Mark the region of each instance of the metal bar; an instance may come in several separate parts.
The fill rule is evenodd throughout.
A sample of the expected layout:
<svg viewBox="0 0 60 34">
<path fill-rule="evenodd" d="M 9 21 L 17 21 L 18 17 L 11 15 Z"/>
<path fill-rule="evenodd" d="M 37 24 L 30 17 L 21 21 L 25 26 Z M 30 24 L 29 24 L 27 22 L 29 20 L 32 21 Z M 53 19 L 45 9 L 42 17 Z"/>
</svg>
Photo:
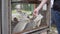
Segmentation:
<svg viewBox="0 0 60 34">
<path fill-rule="evenodd" d="M 2 26 L 1 28 L 2 24 L 2 2 L 1 1 L 3 0 L 0 0 L 0 34 L 2 34 Z"/>
<path fill-rule="evenodd" d="M 30 30 L 26 31 L 27 30 L 17 33 L 20 34 L 29 34 L 34 33 L 39 31 L 48 30 L 50 29 L 46 26 L 47 27 L 42 27 Z"/>
<path fill-rule="evenodd" d="M 2 0 L 2 34 L 8 34 L 8 22 L 9 24 L 8 19 L 8 0 Z"/>
<path fill-rule="evenodd" d="M 28 34 L 34 33 L 39 31 L 48 30 L 48 27 L 42 29 L 40 29 L 27 33 Z"/>
</svg>

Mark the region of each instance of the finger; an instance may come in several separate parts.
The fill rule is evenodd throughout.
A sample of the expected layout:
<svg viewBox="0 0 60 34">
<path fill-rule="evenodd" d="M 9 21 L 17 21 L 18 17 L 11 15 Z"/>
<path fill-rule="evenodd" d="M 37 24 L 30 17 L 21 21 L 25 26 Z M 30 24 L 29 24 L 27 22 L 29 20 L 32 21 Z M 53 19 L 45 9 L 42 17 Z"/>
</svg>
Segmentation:
<svg viewBox="0 0 60 34">
<path fill-rule="evenodd" d="M 36 15 L 34 12 L 33 16 L 37 16 L 37 12 Z"/>
<path fill-rule="evenodd" d="M 33 16 L 35 16 L 35 13 L 33 11 Z"/>
</svg>

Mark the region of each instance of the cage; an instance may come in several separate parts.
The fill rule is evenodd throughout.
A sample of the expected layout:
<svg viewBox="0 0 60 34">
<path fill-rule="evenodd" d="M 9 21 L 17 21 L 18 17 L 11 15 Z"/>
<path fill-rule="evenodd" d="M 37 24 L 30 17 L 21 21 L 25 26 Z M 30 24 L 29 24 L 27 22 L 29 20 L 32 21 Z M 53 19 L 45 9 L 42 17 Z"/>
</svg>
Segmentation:
<svg viewBox="0 0 60 34">
<path fill-rule="evenodd" d="M 35 8 L 32 10 L 33 11 L 39 4 L 41 2 L 40 0 L 10 0 L 8 1 L 6 0 L 6 1 L 4 0 L 6 4 L 6 5 L 3 5 L 4 7 L 3 8 L 5 11 L 3 11 L 3 13 L 6 13 L 2 15 L 6 15 L 3 17 L 3 23 L 7 23 L 5 24 L 5 27 L 3 27 L 3 30 L 5 28 L 7 33 L 6 34 L 8 34 L 9 33 L 10 34 L 12 30 L 11 30 L 11 17 L 12 17 L 12 13 L 11 12 L 12 9 L 11 9 L 11 6 L 12 4 L 29 4 L 30 7 L 30 4 L 33 4 L 34 6 L 33 7 Z M 50 13 L 52 12 L 50 11 L 50 0 L 46 3 L 46 6 L 47 6 L 47 10 L 45 10 L 43 11 L 43 9 L 40 10 L 41 12 L 38 12 L 41 13 L 44 17 L 42 20 L 40 27 L 37 28 L 31 29 L 30 30 L 23 30 L 24 31 L 18 32 L 18 33 L 14 33 L 14 34 L 43 34 L 43 31 L 44 33 L 48 34 L 49 28 L 50 28 L 50 16 L 51 14 Z M 7 7 L 5 10 L 5 6 Z M 5 33 L 5 30 L 4 30 L 4 33 Z M 5 17 L 6 19 L 4 19 Z M 7 11 L 5 12 L 5 11 Z M 26 10 L 26 9 L 25 9 Z"/>
</svg>

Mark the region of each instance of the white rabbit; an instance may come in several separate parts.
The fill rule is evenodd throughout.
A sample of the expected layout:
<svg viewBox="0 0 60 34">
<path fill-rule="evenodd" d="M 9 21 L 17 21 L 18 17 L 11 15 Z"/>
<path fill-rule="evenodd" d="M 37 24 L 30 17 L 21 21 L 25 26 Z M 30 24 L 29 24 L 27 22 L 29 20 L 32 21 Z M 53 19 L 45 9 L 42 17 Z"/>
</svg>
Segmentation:
<svg viewBox="0 0 60 34">
<path fill-rule="evenodd" d="M 22 19 L 21 17 L 20 21 L 15 27 L 13 31 L 13 33 L 16 32 L 20 32 L 24 30 L 25 28 L 25 30 L 29 30 L 33 28 L 36 28 L 36 25 L 38 28 L 41 22 L 41 19 L 44 17 L 40 14 L 38 15 L 37 16 L 35 19 L 31 20 L 29 18 L 25 17 L 24 16 L 26 15 L 22 16 Z M 23 14 L 21 13 L 20 13 L 21 15 Z"/>
</svg>

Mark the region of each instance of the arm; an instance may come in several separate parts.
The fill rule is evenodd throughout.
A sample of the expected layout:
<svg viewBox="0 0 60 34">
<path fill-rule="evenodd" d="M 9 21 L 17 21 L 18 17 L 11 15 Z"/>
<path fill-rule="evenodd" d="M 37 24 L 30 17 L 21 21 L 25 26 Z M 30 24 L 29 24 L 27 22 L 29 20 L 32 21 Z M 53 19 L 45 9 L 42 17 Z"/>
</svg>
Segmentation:
<svg viewBox="0 0 60 34">
<path fill-rule="evenodd" d="M 42 0 L 38 7 L 34 10 L 33 15 L 36 16 L 38 15 L 38 12 L 43 6 L 47 1 L 48 0 Z"/>
<path fill-rule="evenodd" d="M 36 9 L 40 10 L 47 1 L 48 0 L 42 0 L 38 7 Z"/>
</svg>

